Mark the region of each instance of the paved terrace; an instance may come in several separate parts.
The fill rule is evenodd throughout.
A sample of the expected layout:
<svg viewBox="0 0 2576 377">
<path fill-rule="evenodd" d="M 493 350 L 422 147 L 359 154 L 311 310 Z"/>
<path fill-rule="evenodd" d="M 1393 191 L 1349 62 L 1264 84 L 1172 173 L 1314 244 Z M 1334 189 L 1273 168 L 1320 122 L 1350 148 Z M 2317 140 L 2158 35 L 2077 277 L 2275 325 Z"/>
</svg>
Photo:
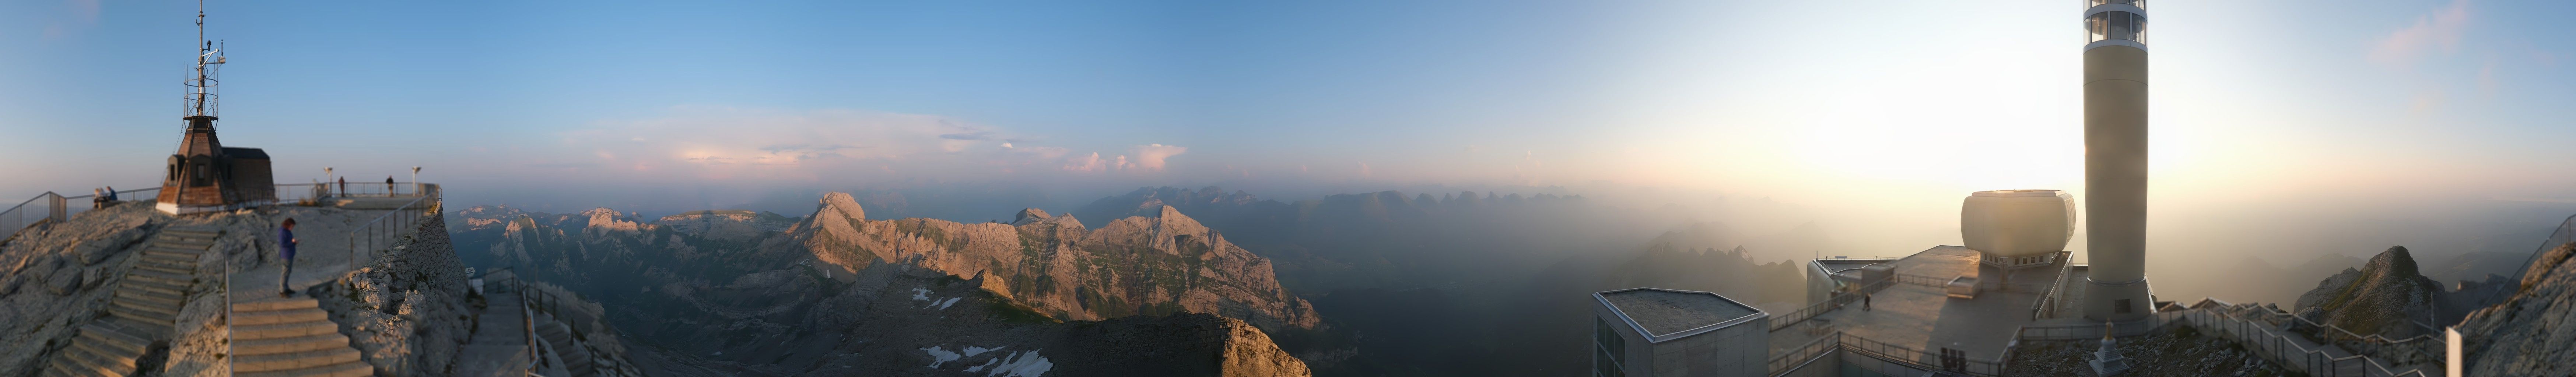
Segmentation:
<svg viewBox="0 0 2576 377">
<path fill-rule="evenodd" d="M 1973 299 L 1951 299 L 1943 288 L 1918 284 L 1896 283 L 1871 295 L 1869 311 L 1857 302 L 1817 315 L 1808 322 L 1782 328 L 1770 333 L 1770 353 L 1776 355 L 1829 335 L 1832 331 L 1810 331 L 1812 326 L 1829 326 L 1846 334 L 1930 352 L 1946 347 L 1964 350 L 1972 358 L 1993 359 L 2003 354 L 2018 326 L 2033 323 L 2031 310 L 2043 294 L 1983 290 Z M 1976 251 L 1958 246 L 1938 246 L 1895 261 L 1897 275 L 1936 277 L 1945 282 L 1952 276 L 1973 276 L 1990 283 L 2005 277 L 2001 270 L 1979 264 Z M 2046 284 L 2054 281 L 2058 270 L 2053 267 L 2033 267 L 2013 271 L 2005 280 L 2015 284 Z"/>
<path fill-rule="evenodd" d="M 294 264 L 293 275 L 286 280 L 298 291 L 334 280 L 350 271 L 353 253 L 350 248 L 353 236 L 364 238 L 365 234 L 353 234 L 353 230 L 394 212 L 399 207 L 418 197 L 354 198 L 329 201 L 318 207 L 283 205 L 275 207 L 276 213 L 266 215 L 270 227 L 256 234 L 264 239 L 256 267 L 237 269 L 231 277 L 231 291 L 238 301 L 264 294 L 273 298 L 279 289 L 282 264 L 277 254 L 274 224 L 289 218 L 297 220 L 298 225 L 294 232 L 301 241 Z M 401 219 L 387 218 L 378 227 L 397 225 Z M 372 254 L 357 254 L 357 264 L 363 265 Z M 391 246 L 390 242 L 376 241 L 375 250 Z M 397 236 L 411 232 L 408 227 L 397 226 Z M 358 240 L 358 247 L 367 249 L 366 240 Z M 420 202 L 424 205 L 437 199 Z"/>
</svg>

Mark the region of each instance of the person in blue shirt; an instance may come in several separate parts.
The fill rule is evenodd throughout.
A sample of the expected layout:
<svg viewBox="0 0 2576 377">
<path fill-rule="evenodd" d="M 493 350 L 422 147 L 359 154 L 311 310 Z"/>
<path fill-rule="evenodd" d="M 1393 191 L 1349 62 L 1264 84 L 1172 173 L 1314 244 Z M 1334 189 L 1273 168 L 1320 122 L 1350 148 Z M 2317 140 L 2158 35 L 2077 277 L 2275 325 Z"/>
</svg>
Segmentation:
<svg viewBox="0 0 2576 377">
<path fill-rule="evenodd" d="M 296 239 L 292 230 L 297 223 L 294 219 L 289 218 L 283 221 L 279 231 L 278 246 L 283 265 L 281 277 L 281 297 L 290 296 L 296 292 L 290 286 L 292 266 L 298 244 L 301 240 Z"/>
</svg>

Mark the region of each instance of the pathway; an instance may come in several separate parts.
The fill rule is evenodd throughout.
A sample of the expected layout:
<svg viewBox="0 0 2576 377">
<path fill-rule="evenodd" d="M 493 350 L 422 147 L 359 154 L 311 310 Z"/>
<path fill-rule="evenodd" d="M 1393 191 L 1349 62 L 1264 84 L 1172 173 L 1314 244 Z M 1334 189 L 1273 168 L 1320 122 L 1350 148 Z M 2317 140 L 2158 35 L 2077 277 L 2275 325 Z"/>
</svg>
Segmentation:
<svg viewBox="0 0 2576 377">
<path fill-rule="evenodd" d="M 232 372 L 237 376 L 251 377 L 316 376 L 356 377 L 373 375 L 373 367 L 359 360 L 359 352 L 349 346 L 349 339 L 338 332 L 338 325 L 328 320 L 328 313 L 318 308 L 318 300 L 305 297 L 290 297 L 280 298 L 270 296 L 260 299 L 247 299 L 232 305 L 233 319 Z"/>
</svg>

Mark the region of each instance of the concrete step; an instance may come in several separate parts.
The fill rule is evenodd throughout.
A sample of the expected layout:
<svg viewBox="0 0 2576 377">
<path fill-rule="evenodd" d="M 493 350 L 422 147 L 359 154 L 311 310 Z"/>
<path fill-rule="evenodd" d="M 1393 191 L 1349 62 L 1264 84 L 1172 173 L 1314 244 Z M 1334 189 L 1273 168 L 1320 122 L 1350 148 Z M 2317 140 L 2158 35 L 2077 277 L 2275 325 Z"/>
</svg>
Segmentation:
<svg viewBox="0 0 2576 377">
<path fill-rule="evenodd" d="M 198 259 L 194 257 L 182 257 L 165 254 L 147 254 L 138 260 L 139 264 L 144 265 L 154 265 L 185 269 L 192 271 L 198 266 Z"/>
<path fill-rule="evenodd" d="M 130 270 L 127 275 L 128 281 L 134 281 L 138 280 L 147 281 L 153 281 L 180 286 L 186 286 L 193 285 L 194 277 L 184 274 L 173 274 L 164 272 L 136 269 L 138 270 Z"/>
<path fill-rule="evenodd" d="M 171 306 L 155 305 L 151 303 L 139 300 L 116 299 L 111 301 L 111 308 L 120 308 L 133 311 L 174 317 L 179 309 L 177 306 Z"/>
<path fill-rule="evenodd" d="M 49 372 L 60 376 L 75 377 L 125 377 L 123 374 L 107 368 L 85 364 L 67 355 L 58 355 L 47 362 L 47 368 Z"/>
<path fill-rule="evenodd" d="M 318 308 L 318 303 L 316 299 L 304 297 L 282 298 L 268 298 L 264 297 L 256 300 L 234 302 L 232 310 L 236 312 L 244 312 L 307 309 Z"/>
<path fill-rule="evenodd" d="M 184 296 L 188 287 L 184 285 L 178 285 L 157 281 L 145 281 L 128 279 L 117 284 L 117 290 L 135 290 L 175 296 Z"/>
<path fill-rule="evenodd" d="M 184 296 L 173 293 L 144 289 L 138 284 L 120 284 L 113 294 L 113 299 L 122 300 L 134 300 L 140 302 L 163 306 L 174 307 L 183 306 Z"/>
<path fill-rule="evenodd" d="M 92 343 L 97 346 L 138 355 L 142 353 L 150 342 L 145 336 L 129 332 L 111 324 L 104 324 L 95 323 L 82 326 L 79 330 L 79 337 L 75 338 L 75 342 Z"/>
<path fill-rule="evenodd" d="M 301 337 L 243 340 L 233 344 L 233 352 L 243 356 L 272 354 L 293 353 L 348 346 L 348 337 L 337 333 L 328 333 Z"/>
<path fill-rule="evenodd" d="M 196 261 L 196 256 L 200 253 L 207 253 L 203 248 L 165 248 L 165 245 L 152 245 L 152 248 L 144 248 L 144 256 L 160 256 L 160 258 L 188 258 L 188 261 Z"/>
<path fill-rule="evenodd" d="M 358 351 L 345 347 L 291 353 L 256 355 L 242 355 L 233 358 L 233 371 L 237 373 L 248 372 L 286 371 L 355 362 L 361 357 Z"/>
<path fill-rule="evenodd" d="M 75 340 L 71 348 L 88 354 L 93 362 L 101 362 L 105 366 L 116 369 L 132 371 L 135 367 L 134 362 L 140 357 L 142 352 L 138 350 L 130 352 L 124 350 L 108 348 L 104 346 Z"/>
<path fill-rule="evenodd" d="M 251 325 L 260 325 L 317 321 L 327 320 L 329 313 L 316 309 L 307 308 L 299 310 L 253 311 L 236 312 L 232 324 L 236 326 Z"/>
<path fill-rule="evenodd" d="M 140 323 L 159 324 L 164 327 L 171 326 L 176 317 L 166 314 L 133 310 L 122 306 L 112 305 L 107 308 L 111 316 L 135 321 Z"/>
<path fill-rule="evenodd" d="M 257 325 L 233 325 L 234 335 L 235 340 L 289 338 L 336 333 L 337 327 L 334 323 L 327 321 L 312 321 L 304 322 Z"/>
<path fill-rule="evenodd" d="M 184 239 L 158 238 L 150 241 L 151 246 L 193 250 L 207 250 L 216 242 L 210 239 Z"/>
<path fill-rule="evenodd" d="M 149 263 L 137 263 L 134 267 L 138 270 L 145 270 L 178 276 L 188 276 L 193 275 L 194 270 L 193 266 L 184 267 L 179 267 L 161 264 Z"/>
<path fill-rule="evenodd" d="M 74 348 L 57 355 L 57 361 L 63 361 L 59 366 L 68 371 L 98 375 L 123 376 L 133 371 L 130 360 L 125 361 L 123 367 L 103 356 L 92 354 L 84 350 Z"/>
<path fill-rule="evenodd" d="M 156 234 L 156 237 L 170 237 L 194 239 L 212 239 L 221 236 L 221 228 L 166 228 Z"/>
<path fill-rule="evenodd" d="M 373 369 L 371 365 L 361 362 L 352 362 L 298 369 L 255 372 L 237 372 L 233 376 L 242 377 L 361 377 L 373 375 Z"/>
</svg>

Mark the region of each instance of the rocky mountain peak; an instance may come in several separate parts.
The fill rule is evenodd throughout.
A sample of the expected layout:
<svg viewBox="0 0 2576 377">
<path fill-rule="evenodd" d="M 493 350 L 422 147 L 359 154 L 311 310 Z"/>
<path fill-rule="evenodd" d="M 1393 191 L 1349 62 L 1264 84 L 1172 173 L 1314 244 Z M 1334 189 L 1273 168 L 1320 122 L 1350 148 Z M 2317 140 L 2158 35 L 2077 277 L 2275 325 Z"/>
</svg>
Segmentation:
<svg viewBox="0 0 2576 377">
<path fill-rule="evenodd" d="M 1045 220 L 1051 218 L 1050 214 L 1043 210 L 1036 208 L 1027 208 L 1018 213 L 1012 223 L 1014 225 L 1021 225 L 1030 223 L 1040 220 Z"/>
<path fill-rule="evenodd" d="M 2296 313 L 2301 317 L 2362 334 L 2376 334 L 2391 338 L 2401 338 L 2428 333 L 2426 329 L 2413 323 L 2438 321 L 2437 308 L 2444 300 L 2444 292 L 2438 283 L 2420 275 L 2415 262 L 2406 248 L 2400 246 L 2391 248 L 2373 257 L 2359 269 L 2348 269 L 2321 282 L 2317 288 L 2301 296 L 2296 303 Z"/>
</svg>

